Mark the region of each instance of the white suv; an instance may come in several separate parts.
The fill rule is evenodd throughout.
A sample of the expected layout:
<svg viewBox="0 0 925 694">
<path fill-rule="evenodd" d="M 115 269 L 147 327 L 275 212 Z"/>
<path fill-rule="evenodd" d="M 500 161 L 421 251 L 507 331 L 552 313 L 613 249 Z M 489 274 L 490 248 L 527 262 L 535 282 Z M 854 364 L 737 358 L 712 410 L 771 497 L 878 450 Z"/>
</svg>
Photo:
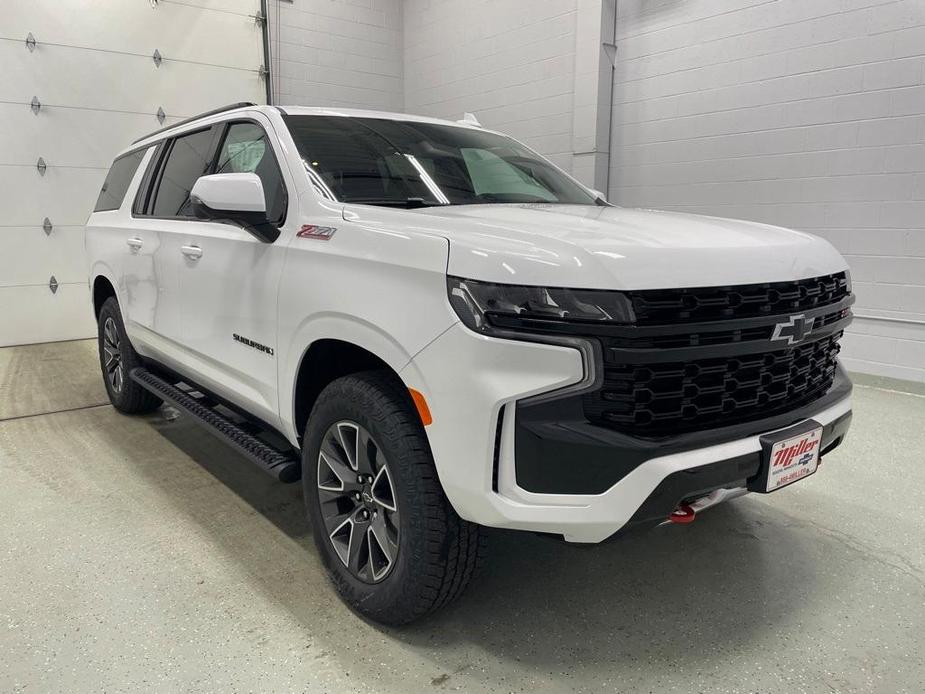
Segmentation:
<svg viewBox="0 0 925 694">
<path fill-rule="evenodd" d="M 106 386 L 116 409 L 140 414 L 169 401 L 282 481 L 301 479 L 318 549 L 342 597 L 356 610 L 382 623 L 407 623 L 459 595 L 481 560 L 484 525 L 553 534 L 572 542 L 597 543 L 625 529 L 691 521 L 706 507 L 749 491 L 767 493 L 815 472 L 820 457 L 841 443 L 850 423 L 850 383 L 836 358 L 854 299 L 844 259 L 825 241 L 810 235 L 751 222 L 615 207 L 522 144 L 474 124 L 378 112 L 237 104 L 170 127 L 135 142 L 113 163 L 86 231 L 90 278 Z"/>
</svg>

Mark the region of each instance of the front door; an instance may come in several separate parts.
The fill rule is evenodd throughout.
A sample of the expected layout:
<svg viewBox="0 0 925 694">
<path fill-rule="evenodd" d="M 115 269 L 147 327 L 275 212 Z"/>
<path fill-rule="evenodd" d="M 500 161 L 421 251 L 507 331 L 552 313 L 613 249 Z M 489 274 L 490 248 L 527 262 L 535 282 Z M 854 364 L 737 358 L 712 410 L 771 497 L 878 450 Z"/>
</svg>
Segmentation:
<svg viewBox="0 0 925 694">
<path fill-rule="evenodd" d="M 187 360 L 191 361 L 201 385 L 256 415 L 271 425 L 279 426 L 277 383 L 277 294 L 285 256 L 287 235 L 283 233 L 275 243 L 263 243 L 244 229 L 232 224 L 196 221 L 185 229 L 179 251 L 184 259 L 180 268 L 180 292 L 184 308 L 182 342 Z M 286 216 L 288 201 L 286 185 L 278 162 L 282 157 L 274 154 L 272 139 L 267 137 L 268 124 L 252 119 L 224 124 L 218 142 L 214 173 L 254 172 L 261 178 L 266 198 L 268 215 L 273 222 L 282 225 Z"/>
</svg>

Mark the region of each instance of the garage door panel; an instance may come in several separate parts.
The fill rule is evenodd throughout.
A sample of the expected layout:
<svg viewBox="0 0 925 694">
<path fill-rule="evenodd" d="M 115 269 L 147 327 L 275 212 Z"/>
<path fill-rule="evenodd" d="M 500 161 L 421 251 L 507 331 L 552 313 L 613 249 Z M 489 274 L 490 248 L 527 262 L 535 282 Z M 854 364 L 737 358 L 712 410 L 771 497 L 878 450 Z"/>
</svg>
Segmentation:
<svg viewBox="0 0 925 694">
<path fill-rule="evenodd" d="M 218 7 L 238 5 L 239 12 L 205 10 L 198 4 L 163 3 L 153 11 L 149 3 L 141 0 L 113 2 L 109 0 L 89 3 L 84 0 L 66 0 L 58 3 L 26 2 L 12 2 L 4 9 L 3 36 L 26 38 L 31 31 L 37 43 L 35 51 L 28 55 L 38 61 L 57 45 L 92 48 L 105 44 L 105 50 L 133 54 L 147 61 L 154 68 L 151 57 L 156 48 L 165 59 L 210 63 L 217 63 L 216 55 L 224 56 L 220 64 L 255 70 L 263 61 L 261 27 L 252 17 L 260 8 L 259 0 L 214 4 Z M 28 54 L 23 43 L 17 49 Z M 229 45 L 238 46 L 237 50 L 228 51 Z"/>
<path fill-rule="evenodd" d="M 34 167 L 0 166 L 0 190 L 4 190 L 4 198 L 16 202 L 3 210 L 3 226 L 10 227 L 40 225 L 46 216 L 55 224 L 68 225 L 84 225 L 92 210 L 106 174 L 106 169 L 88 169 L 48 167 L 45 176 L 40 176 Z"/>
<path fill-rule="evenodd" d="M 259 10 L 260 6 L 259 0 L 166 0 L 173 5 L 182 5 L 240 14 L 253 15 Z"/>
<path fill-rule="evenodd" d="M 4 318 L 0 323 L 0 346 L 85 338 L 95 336 L 95 329 L 88 285 L 84 283 L 61 285 L 53 295 L 48 288 L 27 286 L 0 288 L 0 313 Z"/>
<path fill-rule="evenodd" d="M 162 126 L 154 114 L 138 114 L 65 108 L 46 108 L 35 116 L 27 106 L 19 104 L 0 104 L 0 123 L 16 136 L 4 139 L 4 163 L 33 167 L 40 156 L 58 166 L 108 169 L 117 153 L 144 135 L 181 120 L 179 116 L 167 118 Z"/>
<path fill-rule="evenodd" d="M 262 27 L 251 18 L 225 12 L 204 12 L 200 9 L 179 5 L 173 5 L 158 15 L 163 25 L 158 30 L 158 46 L 151 41 L 151 53 L 157 48 L 168 65 L 170 61 L 184 61 L 214 64 L 215 57 L 226 51 L 229 45 L 245 47 L 250 50 L 238 50 L 231 54 L 228 60 L 221 61 L 223 65 L 256 71 L 264 62 L 262 39 Z M 184 26 L 184 32 L 174 31 L 177 26 Z M 259 2 L 256 7 L 252 13 L 259 11 Z"/>
<path fill-rule="evenodd" d="M 161 127 L 153 114 L 136 114 L 63 108 L 46 108 L 37 115 L 33 114 L 29 107 L 19 104 L 0 104 L 0 123 L 17 135 L 4 141 L 4 162 L 10 164 L 34 166 L 39 156 L 60 166 L 74 166 L 108 168 L 117 152 L 145 133 Z"/>
<path fill-rule="evenodd" d="M 56 226 L 48 236 L 40 226 L 28 227 L 0 227 L 0 287 L 27 285 L 47 285 L 52 275 L 58 283 L 77 283 L 86 281 L 88 265 L 84 245 L 85 230 L 83 226 Z"/>
<path fill-rule="evenodd" d="M 168 115 L 188 116 L 231 101 L 265 101 L 265 84 L 256 71 L 199 65 L 166 62 L 156 69 L 151 61 L 140 57 L 61 47 L 48 47 L 38 64 L 35 57 L 12 42 L 0 42 L 0 96 L 0 100 L 28 104 L 35 95 L 43 104 L 138 113 L 155 113 L 160 105 Z M 68 79 L 61 79 L 62 74 L 68 75 Z"/>
</svg>

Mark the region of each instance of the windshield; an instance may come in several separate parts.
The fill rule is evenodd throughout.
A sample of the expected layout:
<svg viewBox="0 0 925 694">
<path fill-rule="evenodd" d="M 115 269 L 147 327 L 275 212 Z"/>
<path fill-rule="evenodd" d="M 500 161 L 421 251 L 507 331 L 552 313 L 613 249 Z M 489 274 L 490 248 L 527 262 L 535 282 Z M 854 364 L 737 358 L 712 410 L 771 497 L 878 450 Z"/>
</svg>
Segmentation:
<svg viewBox="0 0 925 694">
<path fill-rule="evenodd" d="M 547 161 L 510 138 L 476 129 L 426 123 L 369 118 L 287 115 L 285 119 L 314 185 L 322 195 L 343 202 L 405 207 L 502 203 L 542 203 L 595 204 L 595 198 Z"/>
</svg>

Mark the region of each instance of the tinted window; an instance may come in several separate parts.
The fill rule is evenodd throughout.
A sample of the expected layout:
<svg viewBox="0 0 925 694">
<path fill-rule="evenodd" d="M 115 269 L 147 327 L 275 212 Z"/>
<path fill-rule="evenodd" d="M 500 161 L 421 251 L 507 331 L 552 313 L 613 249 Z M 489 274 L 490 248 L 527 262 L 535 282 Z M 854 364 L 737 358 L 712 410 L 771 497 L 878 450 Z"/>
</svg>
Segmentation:
<svg viewBox="0 0 925 694">
<path fill-rule="evenodd" d="M 94 209 L 95 212 L 102 211 L 115 210 L 120 207 L 127 190 L 136 171 L 145 153 L 145 149 L 120 156 L 113 163 L 104 182 Z"/>
<path fill-rule="evenodd" d="M 437 124 L 383 119 L 295 115 L 286 117 L 286 121 L 312 180 L 318 189 L 340 201 L 395 206 L 415 207 L 424 204 L 561 203 L 592 205 L 596 199 L 552 164 L 510 138 L 478 129 Z"/>
<path fill-rule="evenodd" d="M 198 178 L 207 173 L 210 163 L 210 146 L 212 138 L 212 129 L 207 129 L 177 138 L 173 141 L 162 170 L 151 214 L 158 217 L 193 216 L 189 197 L 189 192 Z"/>
<path fill-rule="evenodd" d="M 263 128 L 253 123 L 234 123 L 229 128 L 221 149 L 215 173 L 255 173 L 261 180 L 263 186 L 268 217 L 271 222 L 279 224 L 283 219 L 286 211 L 287 197 L 280 170 Z"/>
</svg>

